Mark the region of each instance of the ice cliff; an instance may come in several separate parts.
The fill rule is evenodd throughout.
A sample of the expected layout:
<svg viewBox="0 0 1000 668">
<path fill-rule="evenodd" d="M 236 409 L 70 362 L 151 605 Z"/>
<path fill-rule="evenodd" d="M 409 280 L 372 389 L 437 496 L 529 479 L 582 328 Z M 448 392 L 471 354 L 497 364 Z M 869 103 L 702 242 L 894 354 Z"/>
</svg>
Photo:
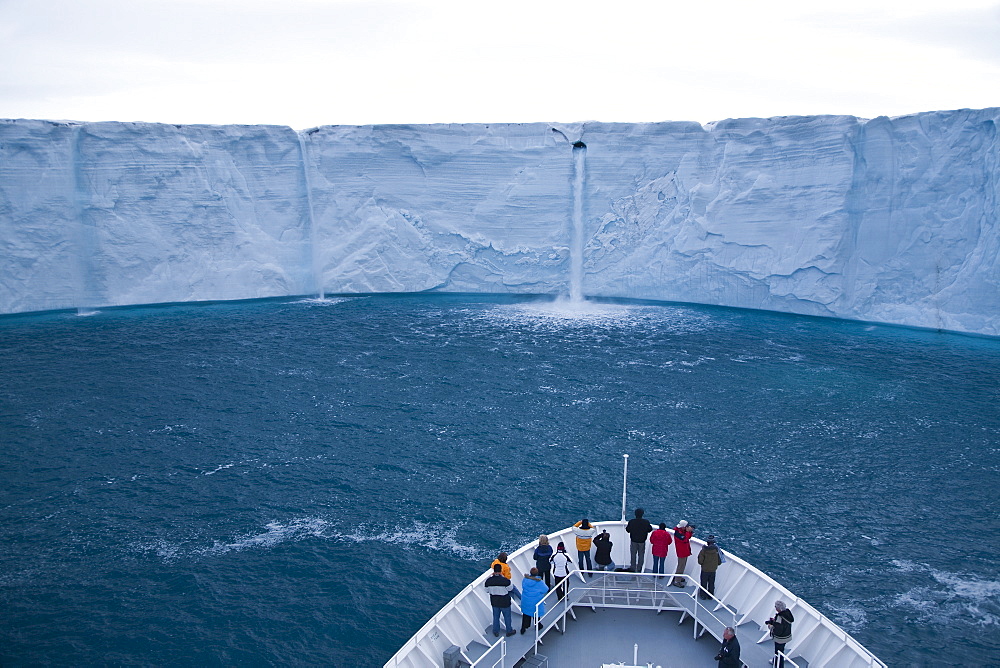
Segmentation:
<svg viewBox="0 0 1000 668">
<path fill-rule="evenodd" d="M 604 124 L 507 124 L 323 127 L 299 133 L 277 126 L 182 126 L 134 123 L 63 123 L 23 120 L 0 121 L 0 312 L 325 293 L 420 291 L 567 293 L 575 262 L 585 295 L 644 298 L 736 306 L 1000 335 L 1000 150 L 996 132 L 1000 108 L 863 120 L 841 116 L 725 120 L 706 127 L 696 123 Z"/>
</svg>

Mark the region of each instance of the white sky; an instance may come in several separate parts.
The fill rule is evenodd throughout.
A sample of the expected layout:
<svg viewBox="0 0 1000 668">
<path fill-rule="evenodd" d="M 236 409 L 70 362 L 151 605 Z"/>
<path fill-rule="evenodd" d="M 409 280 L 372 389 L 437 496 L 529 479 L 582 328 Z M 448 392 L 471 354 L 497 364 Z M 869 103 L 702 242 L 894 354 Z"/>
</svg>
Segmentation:
<svg viewBox="0 0 1000 668">
<path fill-rule="evenodd" d="M 804 0 L 689 1 L 591 0 L 107 0 L 0 0 L 0 117 L 188 123 L 270 123 L 302 128 L 331 124 L 463 122 L 527 122 L 711 120 L 733 117 L 833 113 L 870 117 L 932 110 L 1000 106 L 1000 2 L 996 0 L 839 0 L 835 3 Z"/>
</svg>

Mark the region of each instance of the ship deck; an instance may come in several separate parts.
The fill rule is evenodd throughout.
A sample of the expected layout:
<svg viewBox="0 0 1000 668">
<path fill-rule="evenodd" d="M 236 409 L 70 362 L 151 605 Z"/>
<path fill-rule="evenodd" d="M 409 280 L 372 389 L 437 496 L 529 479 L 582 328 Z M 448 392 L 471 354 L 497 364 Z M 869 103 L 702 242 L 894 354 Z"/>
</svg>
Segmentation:
<svg viewBox="0 0 1000 668">
<path fill-rule="evenodd" d="M 386 668 L 422 668 L 429 665 L 462 666 L 480 668 L 600 667 L 713 665 L 726 625 L 735 628 L 745 666 L 769 665 L 774 653 L 765 622 L 774 614 L 776 600 L 786 601 L 796 617 L 792 640 L 788 645 L 787 667 L 885 668 L 885 664 L 816 609 L 737 556 L 723 550 L 726 560 L 719 570 L 714 597 L 705 600 L 697 598 L 697 562 L 691 559 L 680 576 L 688 585 L 682 588 L 669 586 L 672 577 L 645 573 L 571 571 L 569 592 L 562 601 L 553 590 L 546 595 L 542 627 L 509 638 L 493 636 L 490 597 L 484 586 L 489 571 L 470 583 L 421 628 L 387 663 Z M 529 543 L 510 555 L 508 562 L 517 583 L 535 564 L 532 553 L 535 543 Z M 602 522 L 620 551 L 614 555 L 624 562 L 628 538 L 624 521 Z M 574 540 L 571 527 L 548 536 L 550 545 Z M 514 627 L 520 630 L 520 609 L 517 602 L 512 608 Z M 665 573 L 675 573 L 676 556 L 668 555 Z M 647 544 L 646 565 L 652 561 Z M 694 538 L 691 545 L 704 544 Z"/>
<path fill-rule="evenodd" d="M 599 666 L 624 662 L 633 666 L 633 658 L 637 658 L 635 664 L 667 667 L 710 666 L 721 644 L 713 637 L 704 636 L 697 640 L 692 638 L 692 620 L 678 624 L 679 614 L 663 612 L 658 615 L 654 611 L 600 608 L 595 611 L 584 609 L 578 611 L 575 620 L 570 620 L 565 634 L 553 633 L 547 634 L 538 653 L 547 658 L 548 666 Z"/>
</svg>

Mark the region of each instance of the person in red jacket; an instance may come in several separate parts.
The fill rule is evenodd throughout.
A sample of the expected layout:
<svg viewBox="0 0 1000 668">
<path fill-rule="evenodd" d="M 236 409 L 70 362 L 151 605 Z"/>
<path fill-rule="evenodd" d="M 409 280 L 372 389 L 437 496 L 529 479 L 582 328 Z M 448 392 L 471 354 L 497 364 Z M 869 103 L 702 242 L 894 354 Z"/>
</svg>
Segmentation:
<svg viewBox="0 0 1000 668">
<path fill-rule="evenodd" d="M 687 559 L 691 554 L 690 540 L 692 536 L 695 526 L 690 524 L 685 520 L 681 520 L 674 529 L 673 541 L 674 541 L 677 558 L 677 566 L 673 583 L 673 586 L 683 588 L 686 583 L 685 579 L 679 576 L 683 575 L 685 571 Z"/>
<path fill-rule="evenodd" d="M 658 529 L 654 530 L 650 536 L 650 542 L 652 545 L 653 567 L 653 572 L 659 574 L 663 574 L 665 570 L 665 563 L 669 547 L 672 541 L 670 534 L 666 530 L 666 524 L 661 522 Z"/>
</svg>

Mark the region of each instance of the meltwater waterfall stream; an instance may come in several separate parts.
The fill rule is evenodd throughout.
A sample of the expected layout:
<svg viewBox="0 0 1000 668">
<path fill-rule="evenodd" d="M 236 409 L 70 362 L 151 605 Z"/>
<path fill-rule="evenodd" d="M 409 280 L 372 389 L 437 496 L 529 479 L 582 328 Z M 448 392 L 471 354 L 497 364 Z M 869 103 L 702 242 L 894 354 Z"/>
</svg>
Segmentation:
<svg viewBox="0 0 1000 668">
<path fill-rule="evenodd" d="M 573 157 L 574 163 L 572 197 L 573 201 L 572 224 L 570 251 L 571 266 L 570 271 L 570 302 L 579 302 L 583 300 L 582 280 L 583 274 L 583 238 L 584 234 L 583 217 L 583 204 L 585 180 L 586 144 L 581 141 L 576 141 L 573 145 Z"/>
<path fill-rule="evenodd" d="M 307 208 L 309 226 L 310 272 L 313 282 L 314 290 L 318 299 L 324 299 L 324 289 L 319 261 L 314 209 L 312 198 L 312 190 L 309 175 L 309 169 L 308 152 L 305 138 L 301 132 L 296 132 L 300 151 L 303 179 L 303 186 Z"/>
<path fill-rule="evenodd" d="M 77 126 L 73 128 L 69 156 L 69 167 L 72 209 L 75 218 L 74 237 L 77 261 L 77 286 L 76 305 L 78 315 L 91 315 L 99 304 L 97 279 L 94 264 L 99 251 L 99 242 L 96 227 L 92 220 L 88 220 L 84 195 L 86 188 L 85 177 L 83 173 L 80 146 L 82 126 Z"/>
</svg>

